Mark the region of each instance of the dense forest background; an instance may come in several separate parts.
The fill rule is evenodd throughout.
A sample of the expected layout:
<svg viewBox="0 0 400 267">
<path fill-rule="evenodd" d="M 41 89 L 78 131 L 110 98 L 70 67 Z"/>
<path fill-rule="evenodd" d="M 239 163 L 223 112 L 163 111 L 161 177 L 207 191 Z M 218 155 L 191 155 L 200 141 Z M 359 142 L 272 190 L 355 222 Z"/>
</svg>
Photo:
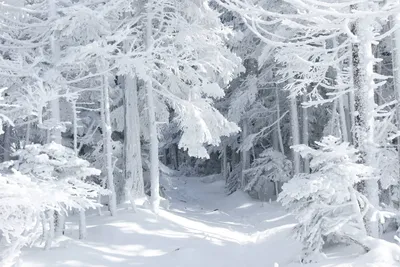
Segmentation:
<svg viewBox="0 0 400 267">
<path fill-rule="evenodd" d="M 361 244 L 369 250 L 363 238 L 370 236 L 377 238 L 387 231 L 397 229 L 400 200 L 399 100 L 400 96 L 400 5 L 398 1 L 346 0 L 329 1 L 317 0 L 280 1 L 200 0 L 7 0 L 0 3 L 0 83 L 1 93 L 0 116 L 3 127 L 1 134 L 0 229 L 5 252 L 2 257 L 13 263 L 20 248 L 41 235 L 45 237 L 48 249 L 55 235 L 62 235 L 66 215 L 72 211 L 80 214 L 81 239 L 86 236 L 85 209 L 106 205 L 112 216 L 117 215 L 117 205 L 129 200 L 135 211 L 135 199 L 147 196 L 149 206 L 156 214 L 168 197 L 164 190 L 169 186 L 168 173 L 173 170 L 184 176 L 222 175 L 228 196 L 239 189 L 262 201 L 279 200 L 286 209 L 298 217 L 297 237 L 304 243 L 304 260 L 319 251 L 328 236 Z"/>
</svg>

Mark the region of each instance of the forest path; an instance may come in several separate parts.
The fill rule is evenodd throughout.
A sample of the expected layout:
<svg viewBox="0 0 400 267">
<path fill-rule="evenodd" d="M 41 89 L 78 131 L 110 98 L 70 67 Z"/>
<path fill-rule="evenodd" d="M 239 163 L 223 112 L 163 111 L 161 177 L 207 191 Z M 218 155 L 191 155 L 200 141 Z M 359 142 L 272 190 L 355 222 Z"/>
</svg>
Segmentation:
<svg viewBox="0 0 400 267">
<path fill-rule="evenodd" d="M 294 220 L 289 216 L 275 203 L 263 203 L 252 200 L 246 194 L 238 192 L 226 197 L 223 181 L 205 181 L 208 179 L 181 177 L 172 177 L 167 192 L 171 199 L 170 210 L 161 210 L 158 216 L 140 207 L 137 214 L 122 207 L 116 217 L 92 215 L 88 217 L 88 239 L 83 242 L 77 239 L 76 222 L 70 222 L 65 236 L 59 239 L 50 251 L 43 251 L 39 246 L 24 251 L 22 267 L 47 267 L 68 266 L 97 267 L 109 266 L 113 267 L 134 266 L 157 267 L 248 267 L 257 266 L 274 267 L 275 262 L 285 267 L 299 251 L 300 246 L 288 237 Z"/>
</svg>

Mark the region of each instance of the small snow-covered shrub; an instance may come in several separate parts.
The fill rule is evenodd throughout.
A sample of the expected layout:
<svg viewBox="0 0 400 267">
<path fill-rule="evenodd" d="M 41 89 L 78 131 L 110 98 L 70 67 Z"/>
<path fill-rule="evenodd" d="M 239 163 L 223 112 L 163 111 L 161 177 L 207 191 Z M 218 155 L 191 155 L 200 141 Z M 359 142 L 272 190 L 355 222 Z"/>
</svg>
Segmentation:
<svg viewBox="0 0 400 267">
<path fill-rule="evenodd" d="M 355 185 L 371 177 L 373 172 L 372 168 L 359 163 L 359 155 L 357 149 L 344 142 L 342 144 L 337 137 L 329 136 L 323 138 L 321 142 L 316 142 L 318 149 L 314 149 L 304 145 L 297 145 L 292 148 L 300 153 L 302 157 L 310 156 L 311 174 L 303 173 L 296 175 L 282 187 L 283 190 L 279 196 L 279 200 L 288 211 L 296 215 L 299 222 L 294 229 L 295 237 L 303 243 L 303 262 L 310 261 L 320 253 L 326 237 L 333 235 L 337 236 L 341 239 L 354 241 L 358 243 L 366 236 L 366 232 L 363 220 L 365 215 L 371 206 L 366 197 L 355 189 Z"/>
<path fill-rule="evenodd" d="M 291 161 L 287 159 L 285 155 L 270 148 L 263 151 L 258 158 L 253 161 L 250 168 L 244 171 L 246 181 L 246 185 L 244 191 L 248 192 L 255 191 L 260 196 L 268 192 L 272 182 L 278 183 L 279 182 L 287 182 L 291 177 L 292 165 Z"/>
<path fill-rule="evenodd" d="M 88 162 L 76 156 L 74 151 L 59 144 L 52 143 L 45 145 L 29 145 L 15 153 L 16 160 L 1 163 L 0 180 L 0 210 L 1 258 L 1 266 L 12 266 L 17 259 L 21 248 L 37 240 L 42 235 L 47 238 L 46 242 L 51 242 L 51 234 L 41 233 L 47 228 L 46 224 L 54 224 L 54 211 L 61 213 L 73 208 L 80 210 L 98 207 L 97 198 L 99 194 L 107 194 L 108 192 L 99 186 L 86 181 L 87 177 L 100 174 L 99 170 L 92 168 Z M 55 230 L 50 226 L 48 231 Z"/>
<path fill-rule="evenodd" d="M 1 266 L 12 266 L 16 261 L 20 253 L 20 249 L 24 246 L 37 239 L 41 235 L 40 220 L 40 215 L 43 210 L 53 207 L 50 202 L 51 199 L 47 188 L 48 184 L 43 185 L 33 182 L 31 178 L 18 172 L 15 172 L 8 175 L 0 174 L 0 231 L 1 235 L 0 240 L 0 260 Z"/>
<path fill-rule="evenodd" d="M 99 205 L 95 200 L 99 193 L 107 193 L 102 188 L 95 184 L 89 183 L 85 180 L 90 176 L 99 175 L 101 171 L 95 168 L 91 167 L 89 162 L 76 156 L 73 150 L 53 142 L 49 144 L 43 145 L 36 144 L 27 146 L 23 149 L 17 151 L 14 154 L 18 159 L 9 163 L 9 166 L 23 174 L 30 176 L 32 180 L 40 184 L 45 182 L 52 183 L 54 190 L 58 190 L 60 194 L 53 196 L 57 203 L 62 203 L 67 208 L 73 208 L 82 209 L 95 208 Z"/>
</svg>

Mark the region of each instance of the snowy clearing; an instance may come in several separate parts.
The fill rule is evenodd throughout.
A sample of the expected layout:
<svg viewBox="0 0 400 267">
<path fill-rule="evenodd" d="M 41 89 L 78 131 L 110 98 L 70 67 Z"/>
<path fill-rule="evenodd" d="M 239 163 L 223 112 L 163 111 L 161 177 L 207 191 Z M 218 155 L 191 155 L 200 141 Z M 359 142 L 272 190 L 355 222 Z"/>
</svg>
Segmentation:
<svg viewBox="0 0 400 267">
<path fill-rule="evenodd" d="M 263 266 L 267 267 L 286 266 L 295 267 L 302 266 L 297 259 L 302 246 L 290 238 L 290 232 L 294 224 L 294 219 L 283 211 L 278 203 L 264 203 L 255 201 L 242 192 L 237 192 L 230 196 L 224 196 L 224 181 L 202 182 L 201 178 L 180 178 L 171 178 L 174 190 L 168 192 L 173 200 L 169 210 L 161 210 L 158 216 L 140 207 L 137 214 L 123 207 L 115 218 L 105 215 L 100 218 L 96 215 L 88 216 L 88 239 L 83 242 L 78 240 L 77 222 L 71 222 L 67 224 L 66 236 L 59 238 L 50 252 L 38 247 L 27 249 L 23 252 L 22 267 L 69 266 L 102 267 L 139 266 L 154 267 L 162 265 L 166 267 L 206 266 L 225 267 Z M 327 258 L 316 264 L 309 264 L 310 267 L 331 267 L 335 266 L 346 267 L 350 266 L 357 267 L 375 266 L 390 267 L 400 266 L 393 258 L 392 253 L 399 250 L 398 246 L 382 241 L 377 248 L 367 254 L 359 256 L 361 250 L 355 247 L 341 247 L 331 248 L 326 251 Z"/>
</svg>

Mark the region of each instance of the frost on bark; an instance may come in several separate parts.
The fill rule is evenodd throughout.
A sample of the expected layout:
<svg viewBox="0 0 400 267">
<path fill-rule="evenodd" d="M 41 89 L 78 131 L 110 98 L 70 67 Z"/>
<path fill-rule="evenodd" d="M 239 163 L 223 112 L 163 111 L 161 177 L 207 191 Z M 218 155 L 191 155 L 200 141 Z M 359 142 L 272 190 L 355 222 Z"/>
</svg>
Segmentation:
<svg viewBox="0 0 400 267">
<path fill-rule="evenodd" d="M 3 161 L 7 161 L 10 160 L 11 146 L 11 136 L 12 126 L 8 124 L 4 127 L 6 128 L 4 132 L 3 147 Z"/>
<path fill-rule="evenodd" d="M 241 152 L 241 162 L 242 166 L 241 183 L 241 188 L 243 188 L 245 187 L 247 182 L 246 183 L 244 171 L 250 167 L 250 155 L 248 150 L 244 149 Z M 248 120 L 246 118 L 242 120 L 242 141 L 244 141 L 247 137 L 249 134 Z"/>
<path fill-rule="evenodd" d="M 302 142 L 303 144 L 308 146 L 309 144 L 309 122 L 308 109 L 307 107 L 303 107 L 302 111 L 303 115 L 302 122 Z M 308 156 L 307 156 L 303 158 L 304 168 L 304 173 L 309 173 L 310 171 L 310 167 L 309 160 Z M 302 101 L 305 102 L 307 102 L 306 94 L 302 96 Z"/>
<path fill-rule="evenodd" d="M 290 96 L 290 119 L 291 123 L 292 139 L 292 145 L 299 145 L 300 143 L 300 134 L 299 129 L 297 100 L 295 96 Z M 301 161 L 299 152 L 293 151 L 294 172 L 294 174 L 297 174 L 301 172 Z"/>
<path fill-rule="evenodd" d="M 393 32 L 392 39 L 392 53 L 393 75 L 393 81 L 395 93 L 395 96 L 397 100 L 396 111 L 397 129 L 400 130 L 400 28 L 398 28 Z M 400 14 L 391 16 L 391 26 L 392 28 L 400 26 Z M 400 168 L 400 135 L 397 139 L 398 164 L 399 168 Z M 400 169 L 399 173 L 400 175 Z"/>
<path fill-rule="evenodd" d="M 72 99 L 71 104 L 73 120 L 73 149 L 77 158 L 79 153 L 78 148 L 78 119 L 76 105 L 76 99 Z M 79 212 L 79 239 L 84 239 L 87 237 L 86 218 L 86 214 L 84 209 L 80 209 Z"/>
<path fill-rule="evenodd" d="M 358 20 L 353 29 L 355 34 L 359 39 L 358 43 L 353 44 L 353 63 L 355 94 L 355 109 L 356 113 L 355 122 L 355 144 L 362 153 L 362 159 L 367 166 L 374 166 L 374 128 L 375 94 L 376 85 L 374 79 L 374 67 L 375 59 L 372 50 L 372 46 L 374 39 L 373 25 L 369 18 L 364 18 Z M 379 189 L 377 180 L 373 179 L 364 181 L 363 188 L 370 202 L 374 207 L 378 208 L 379 204 Z M 379 237 L 379 229 L 377 220 L 368 218 L 366 223 L 368 234 L 374 237 Z"/>
<path fill-rule="evenodd" d="M 124 101 L 125 111 L 124 149 L 125 155 L 125 191 L 126 199 L 130 201 L 132 207 L 136 212 L 135 198 L 144 195 L 143 173 L 142 166 L 140 138 L 140 124 L 138 106 L 137 83 L 137 77 L 131 77 L 127 75 L 125 78 L 125 97 Z"/>
<path fill-rule="evenodd" d="M 152 82 L 152 78 L 149 76 L 145 82 L 147 101 L 148 122 L 149 126 L 150 157 L 150 172 L 151 192 L 150 203 L 152 211 L 157 214 L 159 211 L 160 202 L 159 187 L 159 159 L 158 154 L 159 144 L 157 128 L 156 116 L 156 112 L 154 100 L 154 90 Z M 148 4 L 147 10 L 146 32 L 145 37 L 146 51 L 149 51 L 153 45 L 152 43 L 153 37 L 153 15 L 152 9 L 150 4 Z"/>
<path fill-rule="evenodd" d="M 156 119 L 155 115 L 154 98 L 152 83 L 149 81 L 146 82 L 147 100 L 147 105 L 149 120 L 150 145 L 150 168 L 151 190 L 151 194 L 150 201 L 153 212 L 157 214 L 159 210 L 160 201 L 159 190 L 159 164 L 158 149 L 159 143 L 158 139 Z"/>
<path fill-rule="evenodd" d="M 107 77 L 103 75 L 102 80 L 101 103 L 101 113 L 103 133 L 103 153 L 104 151 L 107 185 L 108 189 L 110 192 L 109 199 L 109 203 L 108 203 L 111 216 L 115 216 L 117 207 L 116 206 L 116 195 L 115 190 L 113 173 L 112 148 L 112 137 L 111 139 L 112 132 L 110 115 L 109 92 L 109 86 Z"/>
<path fill-rule="evenodd" d="M 55 98 L 50 103 L 50 108 L 51 120 L 53 124 L 50 130 L 50 141 L 58 144 L 62 144 L 61 126 L 60 111 L 60 98 Z M 56 212 L 55 216 L 49 217 L 50 223 L 54 227 L 50 227 L 50 231 L 53 231 L 52 228 L 56 228 L 54 230 L 56 235 L 62 235 L 64 230 L 65 224 L 65 215 L 61 212 Z M 50 35 L 51 58 L 53 68 L 55 68 L 60 58 L 60 49 L 58 41 L 54 35 Z M 48 14 L 50 22 L 57 19 L 57 8 L 55 0 L 48 0 L 49 14 Z M 46 245 L 46 249 L 50 248 L 51 244 L 51 239 L 48 239 Z M 51 87 L 56 87 L 51 90 L 57 90 L 57 86 L 51 82 L 49 85 Z M 54 218 L 55 221 L 51 222 Z"/>
</svg>

